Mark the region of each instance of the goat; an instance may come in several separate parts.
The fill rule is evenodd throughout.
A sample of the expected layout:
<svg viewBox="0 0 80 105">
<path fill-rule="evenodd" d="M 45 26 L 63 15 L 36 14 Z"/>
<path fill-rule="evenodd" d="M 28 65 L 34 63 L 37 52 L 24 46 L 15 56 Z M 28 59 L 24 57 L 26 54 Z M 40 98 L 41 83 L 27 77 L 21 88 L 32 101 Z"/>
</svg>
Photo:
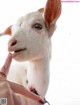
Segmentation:
<svg viewBox="0 0 80 105">
<path fill-rule="evenodd" d="M 51 55 L 51 37 L 55 29 L 56 22 L 59 17 L 61 13 L 61 1 L 59 0 L 48 0 L 44 9 L 39 9 L 38 11 L 30 13 L 24 16 L 20 17 L 20 18 L 17 22 L 17 23 L 10 26 L 1 34 L 0 35 L 7 35 L 7 34 L 11 36 L 9 41 L 8 44 L 8 50 L 12 55 L 13 59 L 14 59 L 19 62 L 24 62 L 12 67 L 11 68 L 8 77 L 8 79 L 14 82 L 18 83 L 22 85 L 30 91 L 31 91 L 43 97 L 45 97 L 46 93 L 48 89 L 49 81 L 49 66 Z M 31 104 L 38 105 L 40 104 L 33 101 L 27 99 L 26 104 L 27 102 L 27 105 Z"/>
</svg>

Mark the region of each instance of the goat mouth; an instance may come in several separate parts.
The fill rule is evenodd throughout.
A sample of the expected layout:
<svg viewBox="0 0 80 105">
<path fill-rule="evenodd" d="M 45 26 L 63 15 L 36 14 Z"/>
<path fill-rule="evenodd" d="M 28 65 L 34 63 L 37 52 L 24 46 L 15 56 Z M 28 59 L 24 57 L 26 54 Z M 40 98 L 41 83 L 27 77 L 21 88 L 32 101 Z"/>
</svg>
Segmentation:
<svg viewBox="0 0 80 105">
<path fill-rule="evenodd" d="M 17 54 L 26 50 L 26 48 L 22 48 L 24 49 L 19 49 L 14 51 L 10 51 L 10 52 L 13 56 Z"/>
</svg>

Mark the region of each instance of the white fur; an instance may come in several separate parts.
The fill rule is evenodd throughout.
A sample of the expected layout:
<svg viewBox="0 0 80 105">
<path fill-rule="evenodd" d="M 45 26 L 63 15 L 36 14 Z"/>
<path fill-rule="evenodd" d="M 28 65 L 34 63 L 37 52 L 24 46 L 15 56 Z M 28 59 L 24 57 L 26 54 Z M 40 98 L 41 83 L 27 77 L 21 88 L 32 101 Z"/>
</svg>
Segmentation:
<svg viewBox="0 0 80 105">
<path fill-rule="evenodd" d="M 17 66 L 11 67 L 10 74 L 9 72 L 8 79 L 10 80 L 17 83 L 21 84 L 26 87 L 25 88 L 29 89 L 31 87 L 36 89 L 39 94 L 44 98 L 47 91 L 49 82 L 49 64 L 51 53 L 51 45 L 50 40 L 48 35 L 48 31 L 44 20 L 42 16 L 39 12 L 36 12 L 29 14 L 21 18 L 20 18 L 18 22 L 12 26 L 12 35 L 10 39 L 8 44 L 8 48 L 9 52 L 16 51 L 14 50 L 26 48 L 28 50 L 19 53 L 15 55 L 13 55 L 13 58 L 18 61 L 26 61 L 25 63 L 21 64 L 21 63 Z M 40 23 L 42 26 L 43 27 L 42 30 L 39 30 L 34 27 L 33 27 L 35 23 Z M 16 44 L 13 46 L 11 46 L 11 42 L 12 43 L 15 41 L 13 40 L 17 40 L 17 44 Z M 27 85 L 26 80 L 28 80 L 28 84 Z M 28 63 L 27 61 L 28 59 Z"/>
<path fill-rule="evenodd" d="M 22 85 L 29 90 L 31 89 L 29 88 L 35 88 L 39 95 L 43 96 L 44 98 L 48 89 L 49 81 L 49 66 L 51 55 L 51 44 L 50 40 L 51 36 L 53 33 L 55 29 L 55 24 L 57 20 L 60 15 L 61 11 L 61 1 L 59 0 L 48 0 L 47 3 L 44 14 L 43 16 L 42 13 L 43 9 L 41 9 L 38 11 L 31 13 L 28 14 L 20 18 L 14 25 L 9 27 L 1 34 L 0 35 L 7 34 L 11 34 L 11 36 L 8 45 L 8 51 L 12 53 L 13 59 L 14 59 L 19 62 L 23 62 L 24 63 L 19 63 L 18 65 L 11 67 L 8 77 L 8 79 L 14 82 L 18 83 Z M 26 104 L 23 105 L 39 105 L 39 103 L 37 102 L 31 101 L 33 100 L 26 99 L 26 103 Z M 40 29 L 36 28 L 35 24 L 37 24 L 38 22 L 38 26 L 39 25 L 43 27 Z M 22 100 L 25 100 L 25 99 L 22 95 Z M 16 54 L 15 52 L 16 50 Z M 20 51 L 21 50 L 23 51 Z"/>
</svg>

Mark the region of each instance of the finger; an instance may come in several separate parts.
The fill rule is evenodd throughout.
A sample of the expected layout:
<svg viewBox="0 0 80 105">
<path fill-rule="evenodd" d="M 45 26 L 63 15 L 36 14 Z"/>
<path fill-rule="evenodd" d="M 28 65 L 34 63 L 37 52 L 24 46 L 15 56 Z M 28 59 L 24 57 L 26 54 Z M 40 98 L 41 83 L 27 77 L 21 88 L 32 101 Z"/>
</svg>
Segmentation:
<svg viewBox="0 0 80 105">
<path fill-rule="evenodd" d="M 43 101 L 42 98 L 40 96 L 36 95 L 33 93 L 29 91 L 24 87 L 21 85 L 14 83 L 13 83 L 9 81 L 8 81 L 12 90 L 16 93 L 21 94 L 28 98 L 32 99 L 41 103 L 44 103 L 44 99 Z"/>
<path fill-rule="evenodd" d="M 11 89 L 9 83 L 5 81 L 3 82 L 4 81 L 1 82 L 0 80 L 0 98 L 4 97 L 7 98 L 7 105 L 24 105 L 20 103 L 22 102 L 20 100 Z M 2 105 L 1 103 L 0 105 Z"/>
<path fill-rule="evenodd" d="M 12 55 L 9 53 L 3 66 L 2 67 L 0 72 L 6 75 L 7 77 L 9 70 L 12 59 Z"/>
<path fill-rule="evenodd" d="M 14 105 L 22 105 L 22 104 L 18 97 L 13 93 L 13 95 Z"/>
</svg>

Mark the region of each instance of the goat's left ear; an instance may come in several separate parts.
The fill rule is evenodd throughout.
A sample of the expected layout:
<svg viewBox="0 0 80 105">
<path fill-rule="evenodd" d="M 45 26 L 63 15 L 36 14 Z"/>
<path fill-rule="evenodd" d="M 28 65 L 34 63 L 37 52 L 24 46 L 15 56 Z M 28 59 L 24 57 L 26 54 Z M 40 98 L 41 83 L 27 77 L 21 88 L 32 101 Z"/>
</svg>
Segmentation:
<svg viewBox="0 0 80 105">
<path fill-rule="evenodd" d="M 1 33 L 0 32 L 0 36 L 7 35 L 11 35 L 11 29 L 12 25 L 8 27 L 7 26 L 7 30 L 6 28 L 5 31 Z"/>
<path fill-rule="evenodd" d="M 55 24 L 61 13 L 61 0 L 48 0 L 46 4 L 46 6 L 44 10 L 44 17 L 50 31 L 50 36 L 53 34 L 54 30 Z"/>
</svg>

